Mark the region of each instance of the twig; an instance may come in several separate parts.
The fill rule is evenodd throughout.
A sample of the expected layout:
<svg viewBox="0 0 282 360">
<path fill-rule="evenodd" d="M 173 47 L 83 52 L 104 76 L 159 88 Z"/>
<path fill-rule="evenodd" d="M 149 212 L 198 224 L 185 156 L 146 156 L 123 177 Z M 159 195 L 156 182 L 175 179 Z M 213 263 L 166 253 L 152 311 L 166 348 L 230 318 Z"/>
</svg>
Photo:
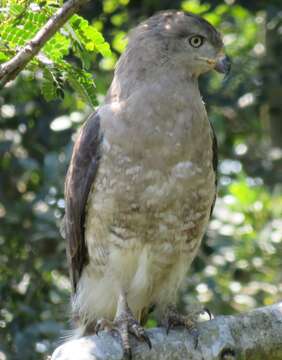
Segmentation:
<svg viewBox="0 0 282 360">
<path fill-rule="evenodd" d="M 23 70 L 28 63 L 40 50 L 44 45 L 65 23 L 79 8 L 80 6 L 89 1 L 90 0 L 69 0 L 57 11 L 37 33 L 34 38 L 27 42 L 23 48 L 10 60 L 0 65 L 0 88 L 2 88 L 8 81 L 13 80 L 17 76 L 19 72 Z"/>
</svg>

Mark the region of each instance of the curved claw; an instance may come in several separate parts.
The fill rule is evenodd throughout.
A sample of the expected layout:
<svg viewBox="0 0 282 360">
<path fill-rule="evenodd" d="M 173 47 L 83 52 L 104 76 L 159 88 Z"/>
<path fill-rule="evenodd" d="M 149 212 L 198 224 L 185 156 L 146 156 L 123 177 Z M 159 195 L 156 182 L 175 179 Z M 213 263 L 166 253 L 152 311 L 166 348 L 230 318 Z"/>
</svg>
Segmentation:
<svg viewBox="0 0 282 360">
<path fill-rule="evenodd" d="M 172 325 L 172 324 L 168 319 L 166 327 L 166 334 L 168 335 Z"/>
<path fill-rule="evenodd" d="M 209 309 L 208 308 L 204 308 L 203 311 L 203 313 L 207 313 L 209 317 L 209 320 L 212 320 L 213 316 Z"/>
<path fill-rule="evenodd" d="M 152 345 L 149 337 L 146 333 L 144 329 L 141 327 L 140 327 L 138 323 L 134 323 L 130 326 L 129 330 L 131 334 L 132 334 L 138 339 L 144 341 L 148 346 L 150 350 L 152 347 Z"/>
<path fill-rule="evenodd" d="M 99 336 L 99 332 L 101 329 L 101 323 L 102 322 L 98 321 L 95 327 L 94 332 L 95 335 Z"/>
<path fill-rule="evenodd" d="M 149 337 L 146 333 L 145 333 L 141 335 L 142 340 L 147 344 L 150 350 L 152 349 L 152 345 L 151 341 Z"/>
<path fill-rule="evenodd" d="M 102 330 L 108 330 L 106 329 L 114 330 L 112 322 L 109 321 L 105 319 L 100 319 L 96 324 L 94 330 L 94 334 L 98 336 L 99 336 L 99 332 Z"/>
</svg>

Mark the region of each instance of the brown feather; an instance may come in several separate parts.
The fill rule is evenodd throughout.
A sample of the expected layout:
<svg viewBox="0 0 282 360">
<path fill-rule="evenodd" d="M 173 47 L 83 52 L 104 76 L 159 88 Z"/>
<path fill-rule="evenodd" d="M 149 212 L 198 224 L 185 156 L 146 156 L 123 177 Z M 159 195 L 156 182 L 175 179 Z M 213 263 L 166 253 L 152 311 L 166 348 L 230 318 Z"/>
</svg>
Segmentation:
<svg viewBox="0 0 282 360">
<path fill-rule="evenodd" d="M 211 125 L 213 143 L 212 143 L 213 161 L 213 169 L 215 173 L 215 185 L 217 189 L 218 178 L 217 180 L 218 159 L 218 146 L 216 134 L 213 126 L 211 122 L 210 123 L 210 127 Z M 215 194 L 213 202 L 211 208 L 210 214 L 210 218 L 211 218 L 215 204 L 217 195 L 217 192 L 215 192 Z"/>
<path fill-rule="evenodd" d="M 88 119 L 80 131 L 74 146 L 70 164 L 67 174 L 65 184 L 65 229 L 67 244 L 67 251 L 72 287 L 75 293 L 77 284 L 84 266 L 88 263 L 88 256 L 84 236 L 84 231 L 85 209 L 91 186 L 94 181 L 98 169 L 100 156 L 100 145 L 102 138 L 100 130 L 100 120 L 98 115 L 94 112 Z"/>
</svg>

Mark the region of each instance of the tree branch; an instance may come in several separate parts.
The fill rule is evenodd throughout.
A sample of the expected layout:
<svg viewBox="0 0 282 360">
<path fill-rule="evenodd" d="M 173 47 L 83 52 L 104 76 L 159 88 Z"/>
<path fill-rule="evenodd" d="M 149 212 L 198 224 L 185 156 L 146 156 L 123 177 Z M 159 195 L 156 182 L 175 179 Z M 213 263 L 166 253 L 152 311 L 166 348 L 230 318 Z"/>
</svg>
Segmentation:
<svg viewBox="0 0 282 360">
<path fill-rule="evenodd" d="M 254 310 L 247 313 L 235 316 L 219 316 L 210 321 L 203 322 L 199 324 L 199 346 L 194 350 L 193 341 L 187 330 L 171 330 L 167 337 L 165 330 L 161 328 L 147 330 L 153 345 L 152 351 L 144 344 L 131 339 L 133 344 L 133 356 L 134 360 L 152 360 L 156 359 L 169 360 L 183 359 L 188 360 L 241 360 L 245 359 L 252 360 L 282 360 L 282 302 L 278 304 Z M 116 336 L 104 332 L 96 336 L 91 336 L 67 342 L 56 349 L 52 356 L 51 360 L 118 360 L 122 359 L 122 348 Z"/>
<path fill-rule="evenodd" d="M 25 46 L 10 60 L 0 65 L 0 89 L 9 81 L 14 79 L 17 75 L 40 50 L 44 45 L 65 23 L 79 8 L 80 6 L 89 1 L 90 0 L 69 0 L 57 11 L 37 33 L 34 38 L 27 42 Z"/>
</svg>

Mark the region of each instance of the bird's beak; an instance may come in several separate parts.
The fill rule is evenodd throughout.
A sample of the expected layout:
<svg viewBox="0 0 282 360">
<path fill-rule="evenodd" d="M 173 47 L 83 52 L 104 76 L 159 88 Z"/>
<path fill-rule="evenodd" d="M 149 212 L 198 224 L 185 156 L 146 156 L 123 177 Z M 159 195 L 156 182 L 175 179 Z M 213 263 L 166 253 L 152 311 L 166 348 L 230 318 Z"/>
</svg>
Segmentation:
<svg viewBox="0 0 282 360">
<path fill-rule="evenodd" d="M 214 69 L 220 73 L 222 73 L 226 75 L 228 75 L 231 69 L 231 59 L 226 55 L 222 56 L 220 56 L 217 60 L 215 64 Z"/>
</svg>

